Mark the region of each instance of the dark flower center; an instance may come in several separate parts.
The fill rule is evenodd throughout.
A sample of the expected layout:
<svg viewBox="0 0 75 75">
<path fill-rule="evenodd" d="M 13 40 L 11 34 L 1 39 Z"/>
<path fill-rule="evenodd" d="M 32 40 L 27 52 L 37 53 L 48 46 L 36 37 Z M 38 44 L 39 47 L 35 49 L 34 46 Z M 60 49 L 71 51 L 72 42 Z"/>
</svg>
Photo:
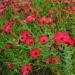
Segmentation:
<svg viewBox="0 0 75 75">
<path fill-rule="evenodd" d="M 26 70 L 27 71 L 29 71 L 28 67 Z"/>
<path fill-rule="evenodd" d="M 59 38 L 62 40 L 64 40 L 64 37 Z"/>
<path fill-rule="evenodd" d="M 37 52 L 33 53 L 36 55 L 37 55 Z"/>
<path fill-rule="evenodd" d="M 43 39 L 42 42 L 45 42 L 45 39 Z"/>
</svg>

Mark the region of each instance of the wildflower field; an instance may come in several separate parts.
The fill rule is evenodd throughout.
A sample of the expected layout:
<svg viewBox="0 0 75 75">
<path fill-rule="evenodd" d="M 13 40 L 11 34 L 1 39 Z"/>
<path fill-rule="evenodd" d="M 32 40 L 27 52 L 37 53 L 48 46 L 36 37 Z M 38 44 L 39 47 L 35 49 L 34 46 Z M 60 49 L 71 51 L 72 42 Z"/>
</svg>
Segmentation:
<svg viewBox="0 0 75 75">
<path fill-rule="evenodd" d="M 75 75 L 75 0 L 0 0 L 0 75 Z M 45 72 L 46 70 L 46 74 Z"/>
</svg>

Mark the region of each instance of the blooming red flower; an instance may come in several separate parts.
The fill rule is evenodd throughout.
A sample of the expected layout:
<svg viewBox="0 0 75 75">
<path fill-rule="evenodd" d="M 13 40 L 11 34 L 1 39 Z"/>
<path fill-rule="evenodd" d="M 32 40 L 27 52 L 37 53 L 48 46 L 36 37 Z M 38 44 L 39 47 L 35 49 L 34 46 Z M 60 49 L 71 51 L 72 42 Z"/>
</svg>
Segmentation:
<svg viewBox="0 0 75 75">
<path fill-rule="evenodd" d="M 22 42 L 26 40 L 27 38 L 31 36 L 31 33 L 29 31 L 25 30 L 25 32 L 24 30 L 19 38 L 20 41 Z"/>
<path fill-rule="evenodd" d="M 33 16 L 27 16 L 26 20 L 28 21 L 26 22 L 34 22 L 35 21 L 35 17 Z"/>
<path fill-rule="evenodd" d="M 40 49 L 36 48 L 34 48 L 34 49 L 30 51 L 30 57 L 33 58 L 37 58 L 40 54 Z"/>
<path fill-rule="evenodd" d="M 50 23 L 54 20 L 52 18 L 46 17 L 45 19 L 45 23 Z"/>
<path fill-rule="evenodd" d="M 13 65 L 10 61 L 7 65 L 8 68 L 11 69 L 13 68 Z"/>
<path fill-rule="evenodd" d="M 70 38 L 67 32 L 62 32 L 58 31 L 58 33 L 57 31 L 54 37 L 54 41 L 60 43 L 65 43 L 65 45 L 67 41 L 68 42 Z"/>
<path fill-rule="evenodd" d="M 74 45 L 75 44 L 75 40 L 71 37 L 69 36 L 67 32 L 57 32 L 54 37 L 54 41 L 59 43 L 63 43 L 69 45 Z"/>
<path fill-rule="evenodd" d="M 28 73 L 32 70 L 32 66 L 30 65 L 23 65 L 21 69 L 22 74 L 25 75 L 30 74 Z"/>
<path fill-rule="evenodd" d="M 0 13 L 3 13 L 4 11 L 5 10 L 4 5 L 0 5 Z"/>
<path fill-rule="evenodd" d="M 27 36 L 28 37 L 32 34 L 27 30 L 24 30 L 22 34 L 22 36 Z"/>
<path fill-rule="evenodd" d="M 45 21 L 45 16 L 41 17 L 37 20 L 41 23 L 44 23 Z"/>
<path fill-rule="evenodd" d="M 46 64 L 50 64 L 51 60 L 49 57 L 47 60 L 46 58 Z"/>
<path fill-rule="evenodd" d="M 68 4 L 70 1 L 71 0 L 63 0 L 63 2 Z"/>
<path fill-rule="evenodd" d="M 44 44 L 48 42 L 49 41 L 49 37 L 47 35 L 43 35 L 39 37 L 38 41 L 42 44 Z"/>
<path fill-rule="evenodd" d="M 3 28 L 3 32 L 8 33 L 12 31 L 12 26 L 11 25 L 7 25 Z"/>
<path fill-rule="evenodd" d="M 75 10 L 75 6 L 72 6 L 71 8 L 74 12 Z"/>
<path fill-rule="evenodd" d="M 52 58 L 51 56 L 51 61 L 56 64 L 58 63 L 58 59 L 57 58 L 53 56 Z"/>
<path fill-rule="evenodd" d="M 34 43 L 34 38 L 30 37 L 28 37 L 25 42 L 25 44 L 29 45 L 33 45 Z"/>
<path fill-rule="evenodd" d="M 20 36 L 19 39 L 19 41 L 23 42 L 28 38 L 25 36 Z"/>
</svg>

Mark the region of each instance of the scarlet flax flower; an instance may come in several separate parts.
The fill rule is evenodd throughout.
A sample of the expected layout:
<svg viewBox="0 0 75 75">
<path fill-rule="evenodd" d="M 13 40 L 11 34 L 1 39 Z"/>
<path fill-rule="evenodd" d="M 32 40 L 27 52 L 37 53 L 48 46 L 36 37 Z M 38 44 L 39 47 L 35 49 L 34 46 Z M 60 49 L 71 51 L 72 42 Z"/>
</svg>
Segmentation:
<svg viewBox="0 0 75 75">
<path fill-rule="evenodd" d="M 23 65 L 21 69 L 22 74 L 25 75 L 30 74 L 28 73 L 32 70 L 32 66 L 27 64 L 28 65 Z"/>
<path fill-rule="evenodd" d="M 45 19 L 45 23 L 50 23 L 54 20 L 52 18 L 46 17 Z"/>
<path fill-rule="evenodd" d="M 12 26 L 11 25 L 7 25 L 3 28 L 3 32 L 8 33 L 12 31 Z"/>
<path fill-rule="evenodd" d="M 48 42 L 49 41 L 49 37 L 47 35 L 43 35 L 39 37 L 38 41 L 42 44 L 44 44 Z"/>
<path fill-rule="evenodd" d="M 54 41 L 58 43 L 61 43 L 69 45 L 74 45 L 75 44 L 75 40 L 69 36 L 67 32 L 62 32 L 58 31 L 58 33 L 57 31 L 54 37 Z"/>
<path fill-rule="evenodd" d="M 75 6 L 72 6 L 71 9 L 73 11 L 75 11 Z"/>
<path fill-rule="evenodd" d="M 45 16 L 41 17 L 37 20 L 41 23 L 44 23 L 45 21 Z"/>
<path fill-rule="evenodd" d="M 50 64 L 51 60 L 49 57 L 47 60 L 46 58 L 46 64 Z"/>
<path fill-rule="evenodd" d="M 56 64 L 58 63 L 58 61 L 57 57 L 53 56 L 52 58 L 51 56 L 51 61 Z"/>
<path fill-rule="evenodd" d="M 36 58 L 39 56 L 40 56 L 40 49 L 38 48 L 34 48 L 34 49 L 30 51 L 30 57 L 35 59 Z"/>
<path fill-rule="evenodd" d="M 25 42 L 25 44 L 30 45 L 30 46 L 34 44 L 34 38 L 32 37 L 28 37 Z"/>
<path fill-rule="evenodd" d="M 58 33 L 57 31 L 54 37 L 54 41 L 60 43 L 65 43 L 65 45 L 67 41 L 68 42 L 70 38 L 67 32 L 62 32 L 58 31 Z"/>
</svg>

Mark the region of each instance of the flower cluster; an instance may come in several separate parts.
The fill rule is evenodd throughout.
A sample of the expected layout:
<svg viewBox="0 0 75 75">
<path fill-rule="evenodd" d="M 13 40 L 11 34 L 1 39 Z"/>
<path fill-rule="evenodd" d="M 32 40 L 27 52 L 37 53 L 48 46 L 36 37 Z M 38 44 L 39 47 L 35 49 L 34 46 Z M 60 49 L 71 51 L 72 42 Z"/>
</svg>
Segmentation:
<svg viewBox="0 0 75 75">
<path fill-rule="evenodd" d="M 56 33 L 54 37 L 54 41 L 58 43 L 63 43 L 69 45 L 74 45 L 75 44 L 75 40 L 71 37 L 69 36 L 67 32 L 59 32 L 61 31 L 57 32 Z"/>
</svg>

